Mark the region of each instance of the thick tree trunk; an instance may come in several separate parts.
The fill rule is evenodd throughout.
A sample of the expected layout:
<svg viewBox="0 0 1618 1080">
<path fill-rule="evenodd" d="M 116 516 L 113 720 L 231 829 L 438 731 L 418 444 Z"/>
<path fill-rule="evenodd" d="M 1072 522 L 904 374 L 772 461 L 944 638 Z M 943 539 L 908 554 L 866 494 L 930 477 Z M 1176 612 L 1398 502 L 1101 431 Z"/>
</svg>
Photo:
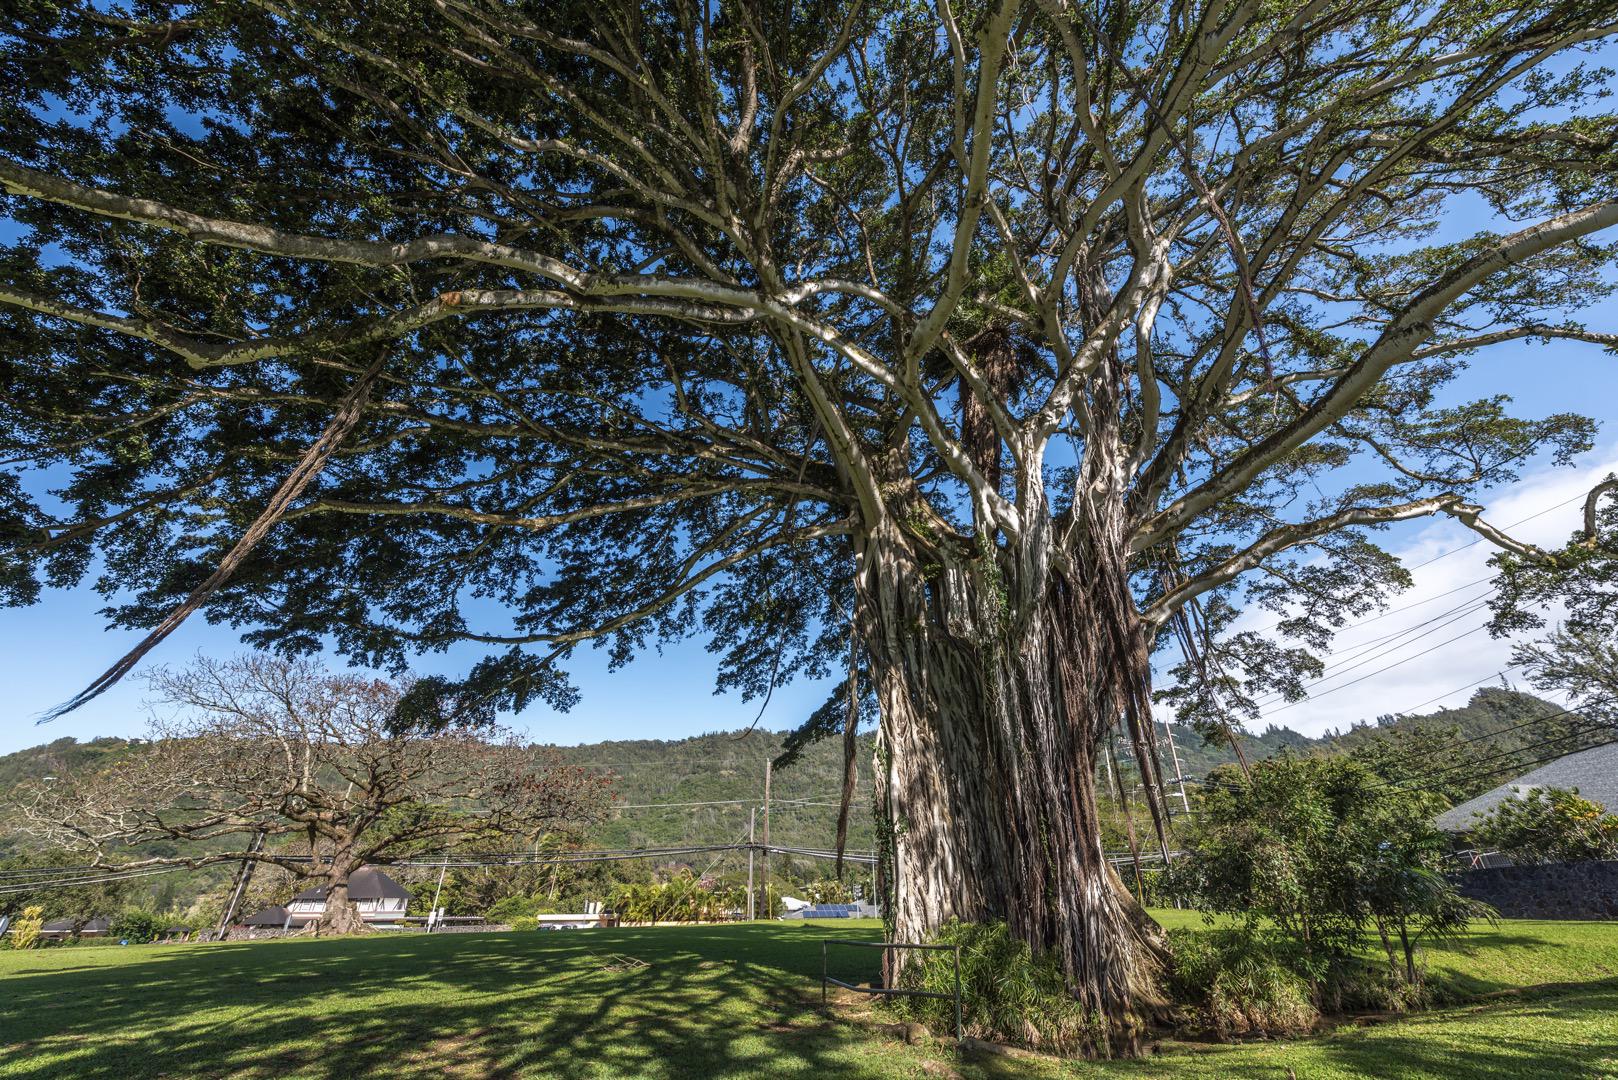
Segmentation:
<svg viewBox="0 0 1618 1080">
<path fill-rule="evenodd" d="M 866 544 L 861 579 L 862 625 L 883 714 L 878 764 L 879 806 L 892 830 L 883 837 L 892 872 L 885 881 L 889 926 L 897 941 L 923 941 L 948 920 L 1002 920 L 1037 952 L 1057 955 L 1072 993 L 1099 1018 L 1096 1053 L 1131 1054 L 1143 1029 L 1162 1004 L 1157 983 L 1167 955 L 1161 930 L 1144 913 L 1104 857 L 1094 778 L 1104 735 L 1122 715 L 1146 727 L 1147 656 L 1118 559 L 1094 557 L 1065 574 L 1049 570 L 1033 593 L 1004 581 L 995 553 L 952 565 L 923 567 L 902 542 Z"/>
<path fill-rule="evenodd" d="M 355 867 L 334 867 L 327 875 L 325 909 L 322 915 L 313 925 L 313 931 L 316 936 L 327 935 L 349 935 L 367 932 L 368 928 L 354 904 L 349 892 L 349 877 Z"/>
</svg>

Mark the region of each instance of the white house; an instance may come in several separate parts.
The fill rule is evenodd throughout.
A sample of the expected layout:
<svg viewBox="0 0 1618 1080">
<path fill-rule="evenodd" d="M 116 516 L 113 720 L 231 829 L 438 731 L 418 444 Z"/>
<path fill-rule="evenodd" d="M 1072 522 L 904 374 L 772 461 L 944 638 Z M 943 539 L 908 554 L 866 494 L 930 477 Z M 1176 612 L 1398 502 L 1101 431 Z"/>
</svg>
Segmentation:
<svg viewBox="0 0 1618 1080">
<path fill-rule="evenodd" d="M 384 924 L 401 922 L 405 916 L 411 894 L 389 876 L 374 868 L 364 867 L 354 872 L 349 879 L 349 895 L 362 919 L 367 923 Z M 326 905 L 326 887 L 318 886 L 299 893 L 285 906 L 292 925 L 313 921 L 324 914 Z"/>
</svg>

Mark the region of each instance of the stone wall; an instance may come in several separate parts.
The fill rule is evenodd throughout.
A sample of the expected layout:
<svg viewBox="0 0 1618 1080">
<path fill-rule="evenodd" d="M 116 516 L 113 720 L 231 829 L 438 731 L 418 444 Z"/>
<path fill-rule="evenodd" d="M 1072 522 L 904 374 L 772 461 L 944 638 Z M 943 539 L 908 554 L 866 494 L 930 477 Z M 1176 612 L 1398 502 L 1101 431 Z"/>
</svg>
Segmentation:
<svg viewBox="0 0 1618 1080">
<path fill-rule="evenodd" d="M 1618 919 L 1618 861 L 1587 861 L 1587 862 L 1489 868 L 1465 871 L 1454 876 L 1457 886 L 1464 895 L 1486 902 L 1508 918 L 1580 919 L 1597 920 Z"/>
</svg>

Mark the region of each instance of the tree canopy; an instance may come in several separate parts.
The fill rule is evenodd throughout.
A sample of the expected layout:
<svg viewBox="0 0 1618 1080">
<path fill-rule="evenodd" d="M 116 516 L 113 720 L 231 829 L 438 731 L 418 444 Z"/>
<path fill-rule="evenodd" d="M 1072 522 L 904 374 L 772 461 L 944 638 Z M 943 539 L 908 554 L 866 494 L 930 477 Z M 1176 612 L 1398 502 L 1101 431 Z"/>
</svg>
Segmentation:
<svg viewBox="0 0 1618 1080">
<path fill-rule="evenodd" d="M 1108 428 L 1127 503 L 1127 544 L 1144 619 L 1167 633 L 1186 600 L 1203 596 L 1216 631 L 1229 619 L 1222 593 L 1241 581 L 1254 602 L 1288 604 L 1281 630 L 1318 650 L 1334 621 L 1366 609 L 1404 576 L 1363 531 L 1398 519 L 1445 511 L 1507 546 L 1469 500 L 1540 451 L 1564 458 L 1587 445 L 1592 425 L 1576 416 L 1512 418 L 1503 396 L 1443 404 L 1469 354 L 1506 342 L 1615 339 L 1578 321 L 1578 310 L 1612 289 L 1602 230 L 1618 220 L 1607 73 L 1577 56 L 1615 30 L 1609 3 L 1409 4 L 1060 4 L 492 4 L 476 1 L 16 4 L 5 24 L 2 182 L 14 238 L 2 257 L 8 600 L 97 573 L 117 625 L 149 627 L 209 575 L 371 361 L 384 356 L 371 403 L 320 479 L 205 607 L 259 645 L 309 651 L 328 639 L 357 661 L 389 666 L 460 640 L 488 643 L 498 660 L 483 672 L 511 705 L 573 696 L 543 658 L 601 638 L 621 661 L 659 639 L 705 632 L 719 655 L 720 685 L 748 690 L 837 664 L 853 534 L 890 520 L 923 547 L 1012 548 L 1036 533 L 1073 545 L 1077 478 Z M 1296 691 L 1306 652 L 1251 634 L 1217 646 L 1249 695 Z M 1481 208 L 1500 229 L 1451 239 L 1443 223 Z"/>
</svg>

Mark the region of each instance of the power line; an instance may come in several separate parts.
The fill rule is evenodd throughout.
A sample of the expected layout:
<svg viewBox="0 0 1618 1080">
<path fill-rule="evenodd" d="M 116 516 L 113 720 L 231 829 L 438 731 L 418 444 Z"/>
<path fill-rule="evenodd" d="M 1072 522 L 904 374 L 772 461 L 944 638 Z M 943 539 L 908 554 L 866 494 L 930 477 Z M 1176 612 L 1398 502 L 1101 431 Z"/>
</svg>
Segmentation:
<svg viewBox="0 0 1618 1080">
<path fill-rule="evenodd" d="M 1459 772 L 1475 769 L 1553 745 L 1579 739 L 1598 731 L 1613 731 L 1612 725 L 1601 721 L 1587 720 L 1582 727 L 1573 727 L 1568 732 L 1537 742 L 1491 754 L 1474 761 L 1457 763 L 1424 773 L 1385 782 L 1382 786 L 1397 787 L 1423 783 L 1447 777 Z M 1554 760 L 1577 751 L 1563 749 L 1545 758 L 1527 762 L 1515 762 L 1512 767 L 1520 768 L 1546 760 Z M 1572 707 L 1537 719 L 1541 721 L 1553 719 L 1578 711 Z M 1592 749 L 1618 741 L 1617 737 L 1582 749 Z M 1483 735 L 1462 742 L 1481 741 Z M 1515 728 L 1508 728 L 1499 735 Z"/>
<path fill-rule="evenodd" d="M 1422 600 L 1388 610 L 1344 626 L 1341 630 L 1348 630 L 1374 622 L 1402 611 L 1414 608 L 1493 579 L 1495 575 L 1487 575 L 1471 582 Z M 1585 495 L 1581 494 L 1505 526 L 1504 529 L 1511 529 L 1583 499 Z M 1405 569 L 1412 570 L 1421 568 L 1483 542 L 1483 536 L 1468 543 L 1448 550 Z M 1288 619 L 1284 618 L 1254 629 L 1253 633 L 1262 633 L 1277 627 Z"/>
<path fill-rule="evenodd" d="M 1260 719 L 1268 719 L 1275 714 L 1298 706 L 1342 690 L 1417 659 L 1439 649 L 1487 628 L 1487 623 L 1473 628 L 1412 655 L 1305 699 L 1287 704 L 1261 715 Z"/>
<path fill-rule="evenodd" d="M 757 798 L 732 799 L 685 802 L 675 802 L 636 804 L 620 804 L 610 807 L 615 810 L 630 809 L 677 808 L 740 805 L 746 805 L 760 802 Z M 772 803 L 784 805 L 809 804 L 816 799 L 828 799 L 832 796 L 822 794 L 779 800 L 772 799 Z"/>
<path fill-rule="evenodd" d="M 1337 657 L 1336 661 L 1326 665 L 1325 671 L 1337 667 L 1350 660 L 1357 659 L 1376 647 L 1403 637 L 1417 630 L 1452 616 L 1469 614 L 1482 609 L 1486 605 L 1488 597 L 1496 591 L 1492 587 L 1483 593 L 1468 599 L 1425 620 L 1367 640 L 1349 645 L 1327 654 L 1327 658 Z"/>
<path fill-rule="evenodd" d="M 1584 500 L 1587 496 L 1583 493 L 1502 527 L 1502 529 L 1511 529 L 1536 519 L 1570 504 Z M 1484 541 L 1485 537 L 1480 536 L 1468 543 L 1440 553 L 1422 562 L 1407 568 L 1409 570 L 1419 569 L 1449 556 L 1470 548 Z"/>
<path fill-rule="evenodd" d="M 733 843 L 644 849 L 619 849 L 558 853 L 526 851 L 472 853 L 395 860 L 378 865 L 417 868 L 459 868 L 580 864 L 746 851 L 751 850 L 783 855 L 830 860 L 836 859 L 836 851 L 788 846 Z M 61 888 L 128 880 L 193 869 L 188 865 L 141 868 L 125 871 L 108 868 L 105 874 L 17 884 L 0 884 L 0 894 Z M 845 853 L 845 860 L 866 864 L 875 863 L 875 853 Z M 313 856 L 278 856 L 269 861 L 307 863 L 322 861 Z M 236 856 L 201 856 L 198 860 L 228 861 Z"/>
<path fill-rule="evenodd" d="M 1304 688 L 1318 686 L 1421 640 L 1481 610 L 1484 601 L 1476 598 L 1423 622 L 1367 644 L 1372 645 L 1387 642 L 1389 637 L 1403 637 L 1425 627 L 1430 627 L 1425 632 L 1414 635 L 1407 640 L 1388 643 L 1381 648 L 1365 652 L 1360 645 L 1347 651 L 1337 663 L 1328 665 L 1322 670 L 1340 669 L 1331 674 L 1322 676 L 1304 684 Z M 1286 699 L 1284 695 L 1275 693 L 1256 703 L 1260 709 Z M 1482 629 L 1486 624 L 1473 629 Z"/>
<path fill-rule="evenodd" d="M 188 866 L 169 866 L 165 867 L 148 867 L 130 871 L 109 873 L 101 876 L 91 876 L 57 880 L 37 880 L 18 883 L 0 883 L 0 894 L 6 894 L 79 887 L 128 881 L 192 869 Z"/>
<path fill-rule="evenodd" d="M 1374 786 L 1381 788 L 1399 788 L 1404 785 L 1421 783 L 1466 769 L 1473 769 L 1575 738 L 1581 738 L 1595 731 L 1612 730 L 1612 725 L 1601 721 L 1586 721 L 1583 726 L 1576 726 L 1568 732 L 1514 748 L 1502 750 L 1474 761 L 1462 762 L 1395 780 L 1385 780 Z M 1598 698 L 1581 706 L 1570 706 L 1557 711 L 1525 719 L 1503 728 L 1458 740 L 1455 745 L 1466 745 L 1500 737 L 1533 725 L 1578 712 L 1581 707 L 1613 700 L 1609 698 Z M 1246 785 L 1241 782 L 1188 777 L 1186 781 L 1231 790 L 1246 790 Z M 1576 751 L 1560 751 L 1539 759 L 1518 764 L 1519 768 L 1559 758 Z M 1610 743 L 1604 742 L 1582 749 L 1593 749 Z"/>
<path fill-rule="evenodd" d="M 1426 706 L 1450 696 L 1463 690 L 1469 689 L 1492 679 L 1520 666 L 1519 664 L 1512 664 L 1502 668 L 1497 672 L 1436 696 L 1409 708 L 1392 714 L 1398 716 L 1404 716 Z"/>
<path fill-rule="evenodd" d="M 1427 598 L 1392 608 L 1346 625 L 1334 632 L 1339 633 L 1360 627 L 1427 604 L 1473 587 L 1482 583 L 1492 581 L 1495 575 L 1488 575 Z M 1262 633 L 1277 627 L 1287 620 L 1283 618 L 1252 630 L 1253 633 Z"/>
</svg>

